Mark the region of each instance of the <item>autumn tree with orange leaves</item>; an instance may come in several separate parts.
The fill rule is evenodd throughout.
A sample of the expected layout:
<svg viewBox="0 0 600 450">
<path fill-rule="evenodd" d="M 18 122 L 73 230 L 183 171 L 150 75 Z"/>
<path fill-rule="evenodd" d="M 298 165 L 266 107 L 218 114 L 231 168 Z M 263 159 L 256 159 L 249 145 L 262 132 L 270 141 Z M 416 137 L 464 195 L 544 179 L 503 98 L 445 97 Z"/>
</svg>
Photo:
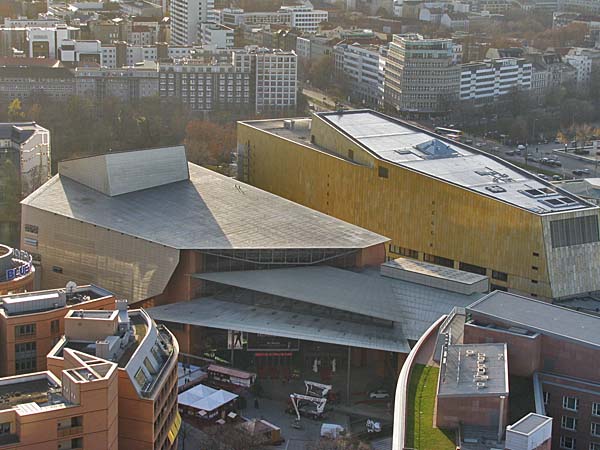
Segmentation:
<svg viewBox="0 0 600 450">
<path fill-rule="evenodd" d="M 236 148 L 236 131 L 235 126 L 231 124 L 221 125 L 213 122 L 202 120 L 191 120 L 186 127 L 185 146 L 188 160 L 196 164 L 203 165 L 218 165 L 230 162 L 231 158 L 231 152 Z"/>
</svg>

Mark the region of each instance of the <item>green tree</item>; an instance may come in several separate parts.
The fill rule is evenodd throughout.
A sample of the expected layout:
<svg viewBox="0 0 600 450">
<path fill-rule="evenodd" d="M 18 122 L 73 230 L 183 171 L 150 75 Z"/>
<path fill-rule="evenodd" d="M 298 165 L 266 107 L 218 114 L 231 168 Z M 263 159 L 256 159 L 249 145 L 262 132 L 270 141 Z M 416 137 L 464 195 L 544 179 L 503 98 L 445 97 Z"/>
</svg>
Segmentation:
<svg viewBox="0 0 600 450">
<path fill-rule="evenodd" d="M 11 122 L 16 122 L 21 121 L 25 118 L 25 114 L 22 110 L 22 105 L 20 99 L 16 98 L 8 105 L 8 117 Z"/>
</svg>

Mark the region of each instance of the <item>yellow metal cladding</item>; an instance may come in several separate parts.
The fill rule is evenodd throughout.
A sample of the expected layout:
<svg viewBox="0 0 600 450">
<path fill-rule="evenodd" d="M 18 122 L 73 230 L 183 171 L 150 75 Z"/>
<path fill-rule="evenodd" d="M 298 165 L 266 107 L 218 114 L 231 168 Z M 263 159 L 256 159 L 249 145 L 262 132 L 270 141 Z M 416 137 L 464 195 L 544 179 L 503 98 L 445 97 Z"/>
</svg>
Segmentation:
<svg viewBox="0 0 600 450">
<path fill-rule="evenodd" d="M 378 159 L 316 116 L 311 120 L 315 146 L 328 149 L 329 154 L 310 145 L 310 140 L 305 144 L 290 140 L 253 126 L 251 122 L 238 124 L 238 147 L 250 153 L 241 170 L 244 180 L 260 188 L 391 238 L 391 245 L 418 251 L 420 260 L 427 254 L 453 259 L 456 269 L 461 262 L 486 267 L 488 276 L 492 277 L 492 270 L 508 273 L 508 283 L 493 279 L 492 283 L 528 294 L 532 293 L 542 298 L 552 298 L 547 268 L 541 217 L 529 212 L 435 178 Z M 379 166 L 387 168 L 388 178 L 379 177 Z"/>
</svg>

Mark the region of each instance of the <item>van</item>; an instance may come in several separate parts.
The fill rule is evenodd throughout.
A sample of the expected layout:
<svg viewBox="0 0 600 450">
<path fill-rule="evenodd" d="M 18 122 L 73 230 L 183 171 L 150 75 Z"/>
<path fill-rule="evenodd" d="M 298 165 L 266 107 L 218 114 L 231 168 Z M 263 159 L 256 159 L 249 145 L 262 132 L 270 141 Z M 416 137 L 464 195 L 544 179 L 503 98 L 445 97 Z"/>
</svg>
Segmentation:
<svg viewBox="0 0 600 450">
<path fill-rule="evenodd" d="M 322 423 L 320 434 L 321 438 L 336 439 L 344 434 L 344 429 L 341 425 L 337 424 Z"/>
</svg>

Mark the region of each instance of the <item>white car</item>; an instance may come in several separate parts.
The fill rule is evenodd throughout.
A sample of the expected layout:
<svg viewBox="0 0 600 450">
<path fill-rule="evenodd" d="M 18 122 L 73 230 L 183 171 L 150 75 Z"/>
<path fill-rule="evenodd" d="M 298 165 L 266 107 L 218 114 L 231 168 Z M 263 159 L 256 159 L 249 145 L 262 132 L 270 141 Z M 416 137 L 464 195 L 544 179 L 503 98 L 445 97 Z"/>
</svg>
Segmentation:
<svg viewBox="0 0 600 450">
<path fill-rule="evenodd" d="M 379 390 L 371 391 L 369 394 L 369 398 L 372 399 L 385 399 L 390 397 L 390 395 L 388 391 L 381 389 L 377 389 Z"/>
</svg>

